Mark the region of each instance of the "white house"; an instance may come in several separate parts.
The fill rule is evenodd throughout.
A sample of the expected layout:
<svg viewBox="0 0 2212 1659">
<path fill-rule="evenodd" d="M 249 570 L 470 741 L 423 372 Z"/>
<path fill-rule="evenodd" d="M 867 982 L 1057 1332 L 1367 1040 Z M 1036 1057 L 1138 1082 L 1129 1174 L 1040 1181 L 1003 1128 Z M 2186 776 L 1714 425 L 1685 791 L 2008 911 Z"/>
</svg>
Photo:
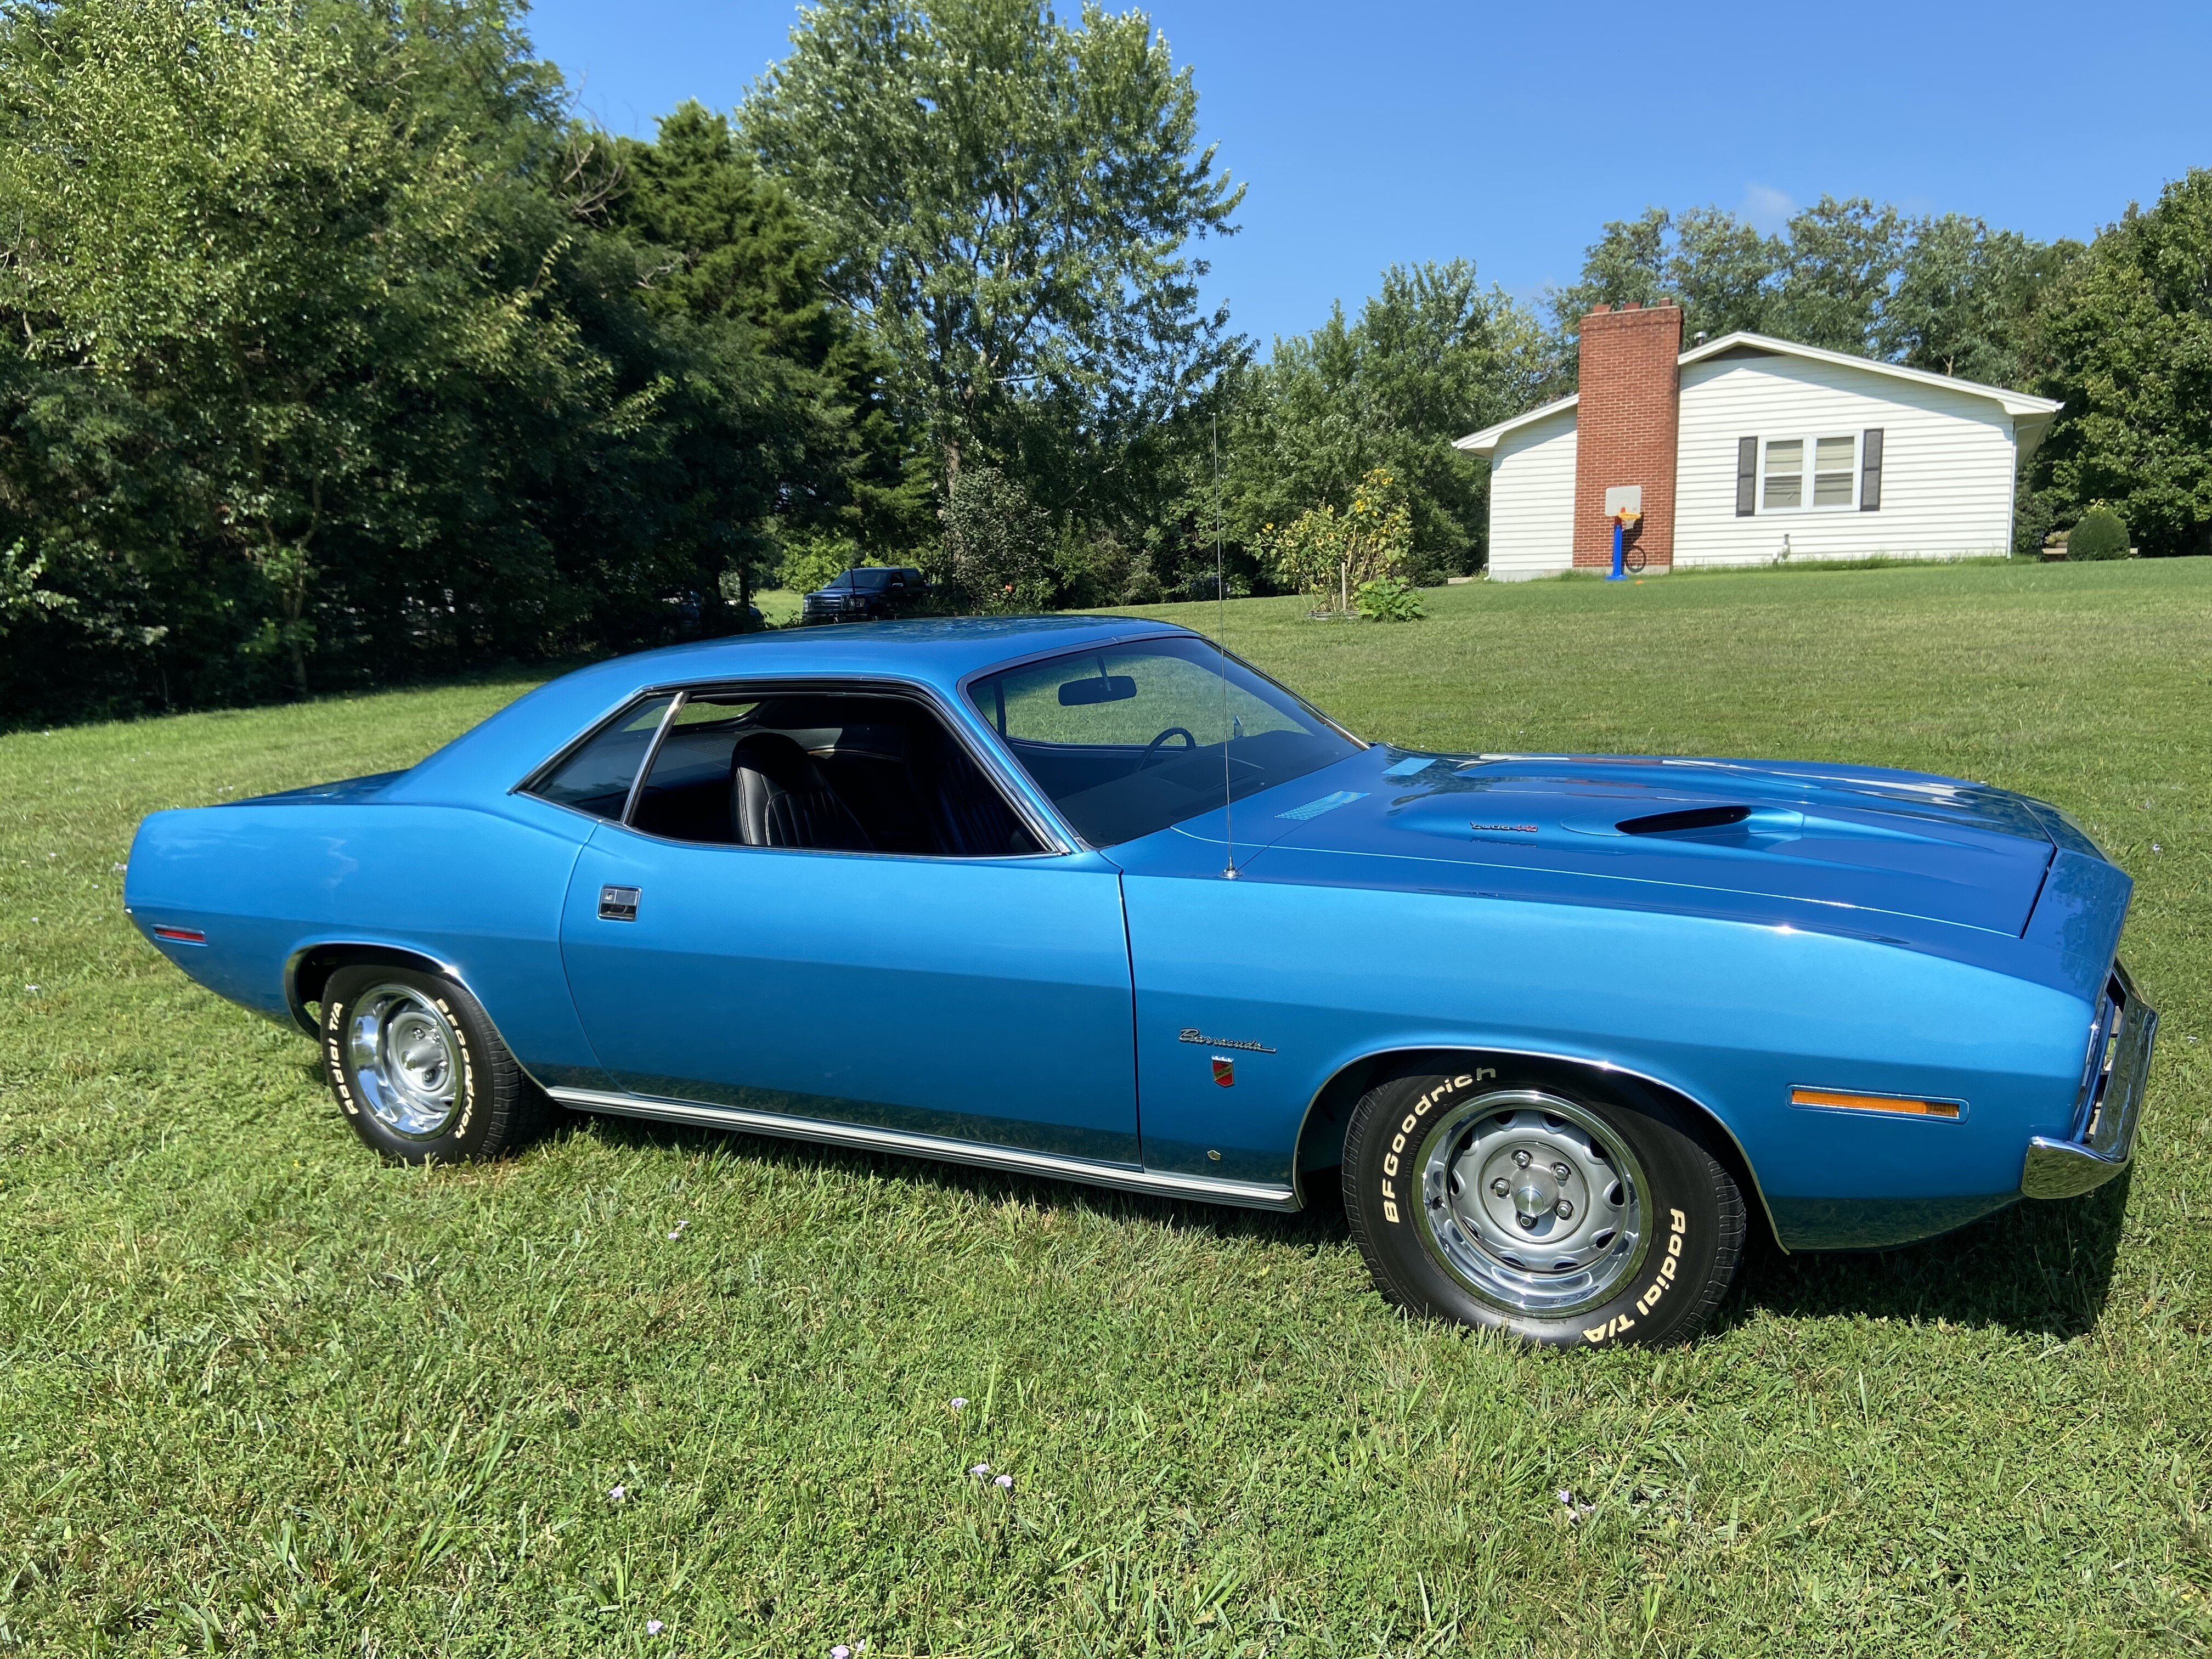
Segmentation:
<svg viewBox="0 0 2212 1659">
<path fill-rule="evenodd" d="M 1583 321 L 1579 393 L 1458 440 L 1457 447 L 1491 459 L 1489 575 L 1510 580 L 1610 564 L 1612 523 L 1606 512 L 1606 490 L 1628 485 L 1640 490 L 1644 517 L 1629 535 L 1652 572 L 1672 567 L 1875 556 L 1950 558 L 2009 551 L 2017 470 L 2062 405 L 2056 401 L 1742 331 L 1680 350 L 1680 311 L 1664 306 L 1597 312 Z"/>
</svg>

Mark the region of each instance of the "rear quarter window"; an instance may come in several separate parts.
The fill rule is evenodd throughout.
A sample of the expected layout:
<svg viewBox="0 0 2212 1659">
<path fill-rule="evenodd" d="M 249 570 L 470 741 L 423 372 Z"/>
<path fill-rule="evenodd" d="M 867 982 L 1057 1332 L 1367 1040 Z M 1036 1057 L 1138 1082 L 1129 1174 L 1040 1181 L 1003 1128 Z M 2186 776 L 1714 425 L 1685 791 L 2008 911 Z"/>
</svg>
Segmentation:
<svg viewBox="0 0 2212 1659">
<path fill-rule="evenodd" d="M 664 695 L 647 701 L 620 714 L 527 789 L 528 793 L 551 802 L 609 820 L 620 820 L 631 788 L 673 698 Z"/>
</svg>

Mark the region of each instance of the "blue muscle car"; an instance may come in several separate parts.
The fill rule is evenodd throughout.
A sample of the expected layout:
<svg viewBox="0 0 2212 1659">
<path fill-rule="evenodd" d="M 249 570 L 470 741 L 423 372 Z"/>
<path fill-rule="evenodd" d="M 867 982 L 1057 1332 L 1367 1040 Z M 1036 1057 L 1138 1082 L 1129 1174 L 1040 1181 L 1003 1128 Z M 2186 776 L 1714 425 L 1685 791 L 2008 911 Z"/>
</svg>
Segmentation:
<svg viewBox="0 0 2212 1659">
<path fill-rule="evenodd" d="M 866 1146 L 1187 1198 L 1291 1211 L 1338 1170 L 1352 1228 L 1385 1295 L 1404 1306 L 1553 1342 L 1680 1340 L 1709 1318 L 1755 1224 L 1788 1249 L 1890 1245 L 1934 1235 L 2026 1196 L 2065 1197 L 2107 1180 L 2128 1160 L 2157 1019 L 2115 961 L 2130 882 L 2057 809 L 1998 789 L 1899 770 L 1722 760 L 1415 752 L 1365 743 L 1203 637 L 1152 621 L 1058 617 L 879 623 L 712 641 L 599 664 L 536 690 L 409 770 L 147 818 L 129 862 L 125 903 L 149 939 L 201 984 L 315 1036 L 339 1107 L 372 1148 L 410 1162 L 501 1155 L 558 1105 Z"/>
</svg>

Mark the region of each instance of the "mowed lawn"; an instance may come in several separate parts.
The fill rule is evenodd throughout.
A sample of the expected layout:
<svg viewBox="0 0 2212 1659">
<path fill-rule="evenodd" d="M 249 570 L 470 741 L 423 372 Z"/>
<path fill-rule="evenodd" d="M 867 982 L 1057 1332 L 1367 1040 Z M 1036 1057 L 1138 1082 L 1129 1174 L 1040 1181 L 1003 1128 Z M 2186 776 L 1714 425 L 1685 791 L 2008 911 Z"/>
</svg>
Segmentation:
<svg viewBox="0 0 2212 1659">
<path fill-rule="evenodd" d="M 1963 774 L 2061 802 L 2138 878 L 2127 959 L 2166 1023 L 2132 1181 L 2075 1203 L 2021 1207 L 1939 1242 L 1882 1256 L 1756 1259 L 1713 1334 L 1688 1351 L 1536 1352 L 1397 1316 L 1371 1291 L 1338 1210 L 1275 1219 L 757 1139 L 586 1119 L 503 1167 L 428 1171 L 379 1167 L 334 1113 L 306 1040 L 200 993 L 136 938 L 119 913 L 120 863 L 143 812 L 407 764 L 525 689 L 514 681 L 0 738 L 0 1638 L 34 1653 L 662 1654 L 1074 1655 L 2191 1653 L 2212 1643 L 2212 561 L 1699 576 L 1445 590 L 1417 626 L 1311 624 L 1285 600 L 1229 606 L 1228 641 L 1370 737 L 1444 749 L 1602 749 L 1841 758 Z M 1045 1062 L 1012 1034 L 977 1066 L 1017 1078 Z M 822 1009 L 824 1042 L 870 1010 Z M 1211 627 L 1211 607 L 1158 613 Z"/>
</svg>

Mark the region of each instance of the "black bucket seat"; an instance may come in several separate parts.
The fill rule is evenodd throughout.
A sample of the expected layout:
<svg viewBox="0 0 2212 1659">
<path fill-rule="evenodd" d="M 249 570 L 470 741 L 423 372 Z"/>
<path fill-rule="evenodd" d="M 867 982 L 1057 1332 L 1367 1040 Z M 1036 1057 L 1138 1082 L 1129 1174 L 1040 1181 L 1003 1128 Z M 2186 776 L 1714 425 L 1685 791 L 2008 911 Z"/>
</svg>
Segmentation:
<svg viewBox="0 0 2212 1659">
<path fill-rule="evenodd" d="M 756 732 L 738 741 L 732 754 L 730 806 L 739 845 L 846 851 L 873 851 L 873 845 L 859 819 L 832 787 L 806 751 L 793 739 L 780 732 Z"/>
</svg>

